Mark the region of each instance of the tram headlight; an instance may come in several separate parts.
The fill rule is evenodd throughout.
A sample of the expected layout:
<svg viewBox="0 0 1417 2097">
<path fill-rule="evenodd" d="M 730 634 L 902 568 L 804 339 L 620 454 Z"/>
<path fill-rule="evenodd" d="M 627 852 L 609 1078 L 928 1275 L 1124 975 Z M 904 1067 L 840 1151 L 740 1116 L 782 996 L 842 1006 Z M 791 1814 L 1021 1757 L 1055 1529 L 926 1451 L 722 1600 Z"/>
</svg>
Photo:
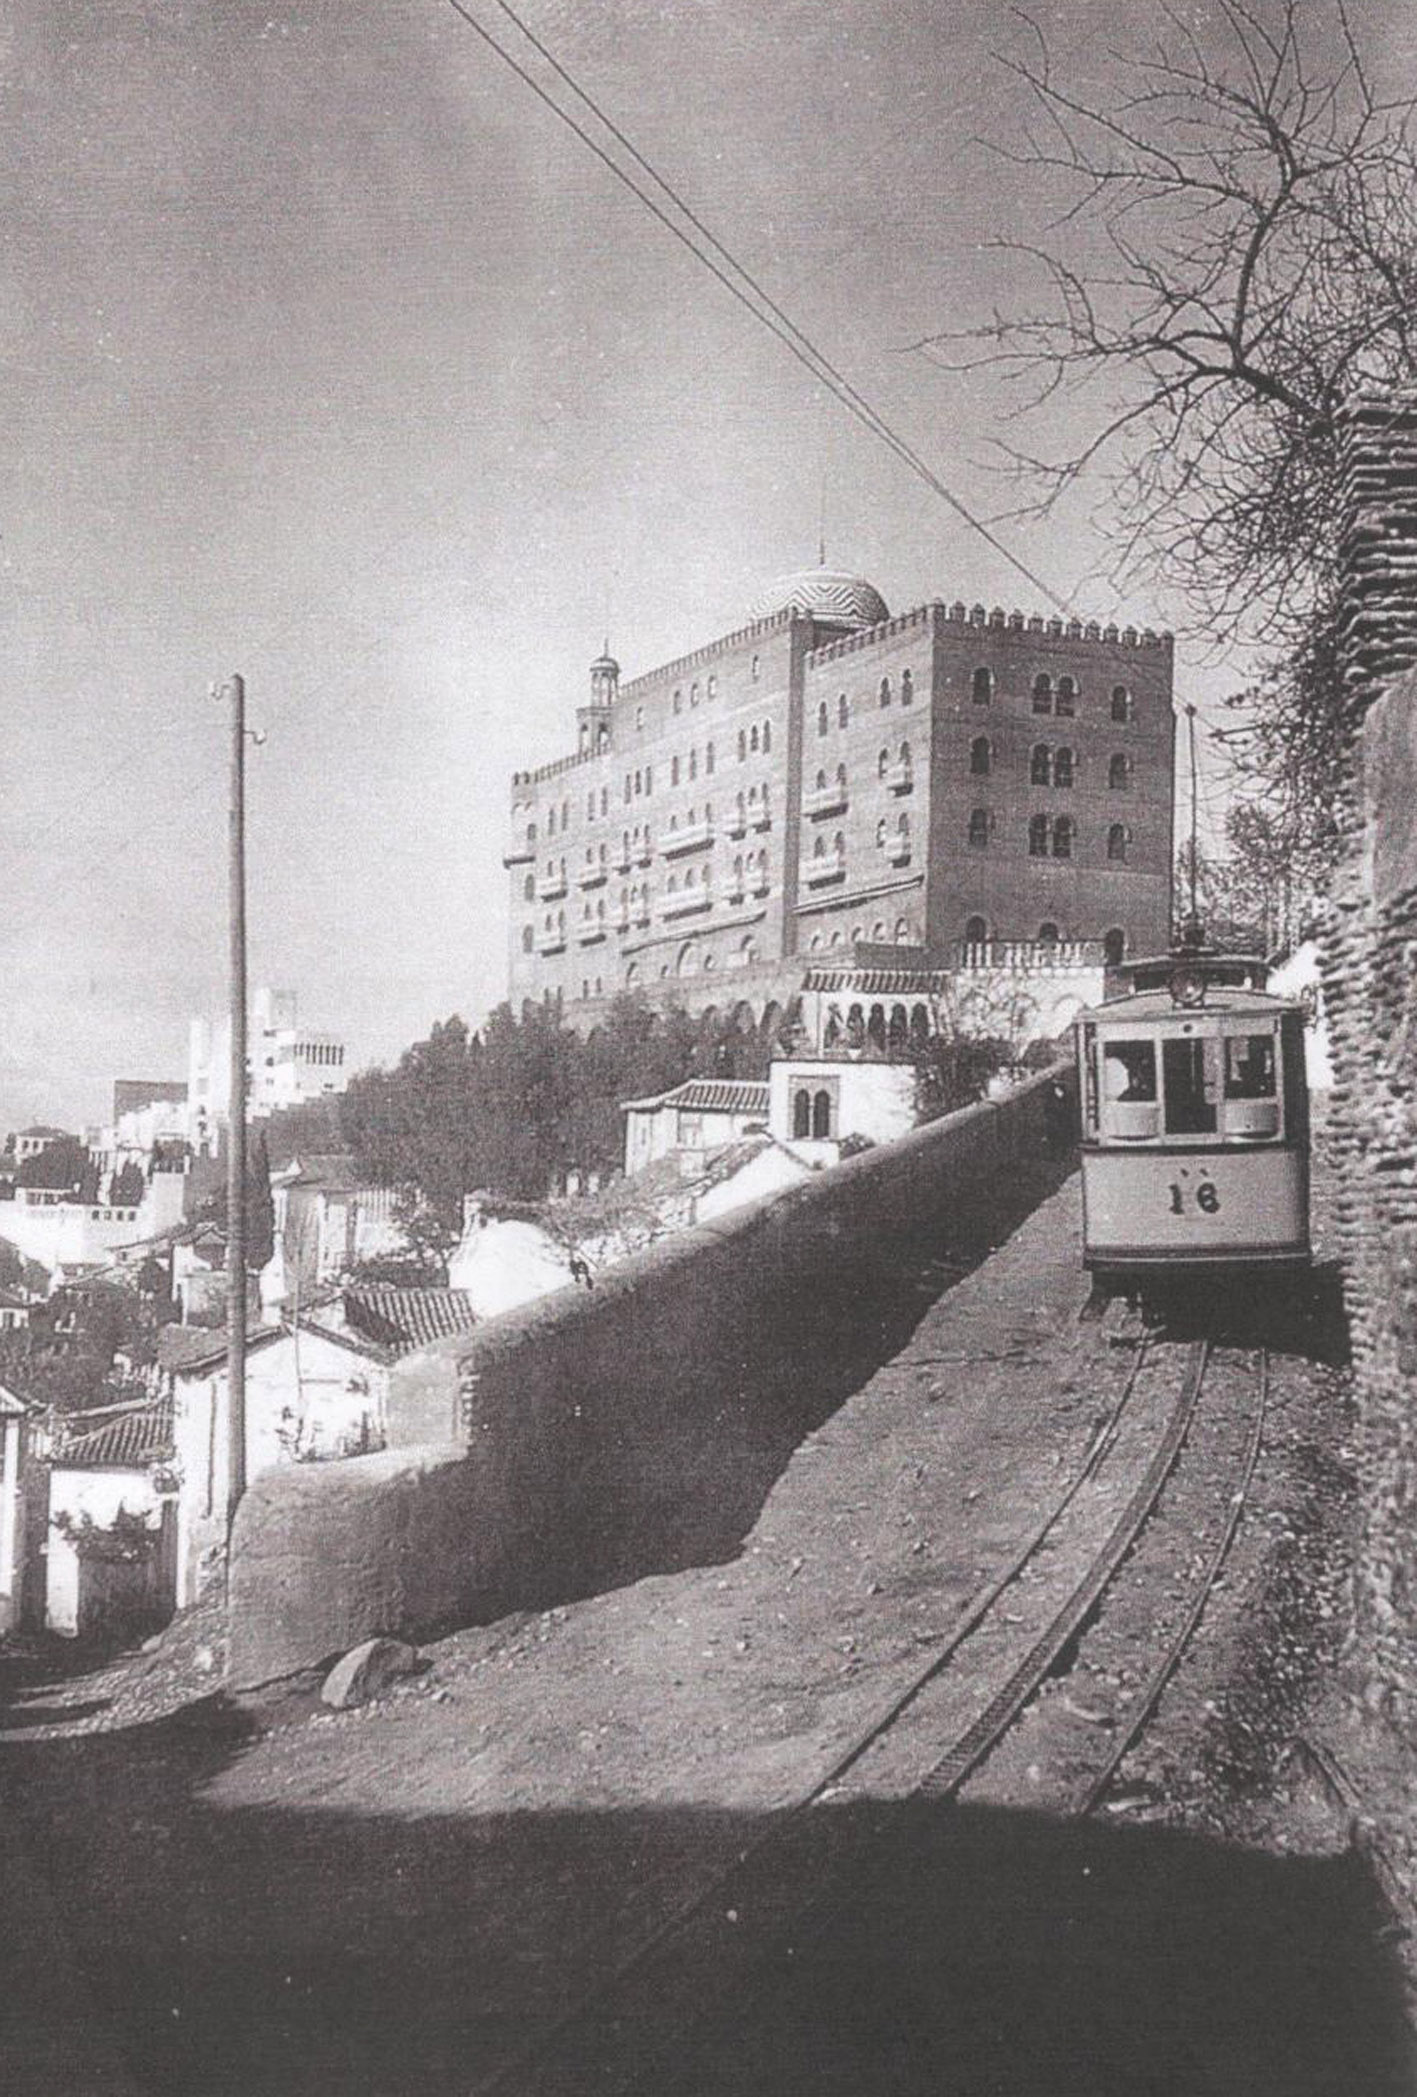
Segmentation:
<svg viewBox="0 0 1417 2097">
<path fill-rule="evenodd" d="M 1190 965 L 1183 965 L 1172 972 L 1169 981 L 1169 988 L 1173 1003 L 1181 1007 L 1192 1008 L 1199 1006 L 1205 1001 L 1206 983 L 1203 970 Z"/>
</svg>

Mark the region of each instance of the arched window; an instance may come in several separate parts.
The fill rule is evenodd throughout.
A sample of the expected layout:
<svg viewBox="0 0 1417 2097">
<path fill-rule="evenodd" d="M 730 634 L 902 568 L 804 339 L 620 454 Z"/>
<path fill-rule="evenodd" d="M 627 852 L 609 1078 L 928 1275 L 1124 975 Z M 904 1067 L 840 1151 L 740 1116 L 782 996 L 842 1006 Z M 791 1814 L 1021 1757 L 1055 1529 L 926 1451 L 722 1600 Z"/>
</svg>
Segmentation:
<svg viewBox="0 0 1417 2097">
<path fill-rule="evenodd" d="M 970 755 L 970 771 L 973 776 L 986 776 L 990 773 L 992 756 L 990 743 L 987 737 L 981 736 L 972 740 Z"/>
<path fill-rule="evenodd" d="M 671 759 L 671 786 L 676 787 L 680 784 L 681 770 L 681 758 L 676 754 Z"/>
<path fill-rule="evenodd" d="M 1108 930 L 1104 937 L 1104 959 L 1106 966 L 1115 968 L 1121 965 L 1125 952 L 1125 932 L 1120 928 L 1115 927 Z"/>
<path fill-rule="evenodd" d="M 981 915 L 973 915 L 967 919 L 964 931 L 964 944 L 970 947 L 981 947 L 988 944 L 988 930 L 986 920 Z"/>
<path fill-rule="evenodd" d="M 827 785 L 827 776 L 824 769 L 819 768 L 816 774 L 815 785 L 815 791 L 820 794 L 826 791 Z"/>
<path fill-rule="evenodd" d="M 845 841 L 843 832 L 836 832 L 833 841 L 833 853 L 839 863 L 845 860 Z"/>
<path fill-rule="evenodd" d="M 793 1134 L 795 1138 L 807 1138 L 811 1131 L 811 1097 L 807 1089 L 801 1088 L 795 1092 L 793 1100 Z"/>
<path fill-rule="evenodd" d="M 533 928 L 528 925 L 523 928 L 521 937 L 522 951 L 529 954 L 533 947 Z"/>
<path fill-rule="evenodd" d="M 744 872 L 744 864 L 742 853 L 735 855 L 733 864 L 735 892 L 741 892 L 743 886 Z"/>
<path fill-rule="evenodd" d="M 898 761 L 904 773 L 908 778 L 912 767 L 912 758 L 911 747 L 907 740 L 900 744 Z"/>
<path fill-rule="evenodd" d="M 699 688 L 697 682 L 691 683 L 689 694 L 689 702 L 691 709 L 697 708 L 699 701 Z"/>
<path fill-rule="evenodd" d="M 886 747 L 882 747 L 878 754 L 878 779 L 882 780 L 886 778 L 890 763 L 890 753 Z"/>
<path fill-rule="evenodd" d="M 1058 944 L 1059 936 L 1058 926 L 1053 921 L 1045 921 L 1039 928 L 1037 939 L 1039 945 L 1052 948 Z"/>
<path fill-rule="evenodd" d="M 850 714 L 848 695 L 844 691 L 838 694 L 837 707 L 837 722 L 839 727 L 843 728 L 848 725 Z"/>
<path fill-rule="evenodd" d="M 753 682 L 759 681 L 760 673 L 760 658 L 756 654 L 751 658 L 750 669 L 750 677 Z"/>
<path fill-rule="evenodd" d="M 587 821 L 594 821 L 595 811 L 595 798 L 593 790 L 587 797 Z"/>
<path fill-rule="evenodd" d="M 813 859 L 820 862 L 826 858 L 826 840 L 824 834 L 819 832 L 814 840 L 813 851 Z"/>
<path fill-rule="evenodd" d="M 892 1006 L 888 1020 L 887 1037 L 890 1048 L 894 1051 L 904 1050 L 908 1042 L 908 1016 L 904 1005 L 897 1003 Z"/>
<path fill-rule="evenodd" d="M 1049 834 L 1049 818 L 1044 814 L 1035 814 L 1029 822 L 1028 847 L 1030 856 L 1046 857 L 1048 852 Z"/>
<path fill-rule="evenodd" d="M 737 739 L 737 754 L 739 763 L 745 761 L 747 753 L 747 740 L 746 731 L 740 728 Z"/>
<path fill-rule="evenodd" d="M 710 740 L 705 747 L 705 774 L 711 776 L 715 770 L 715 746 Z"/>
<path fill-rule="evenodd" d="M 911 835 L 910 817 L 908 812 L 902 811 L 897 822 L 897 833 L 899 838 L 908 843 Z"/>
<path fill-rule="evenodd" d="M 713 699 L 716 694 L 716 675 L 710 674 L 707 680 L 706 687 L 706 691 L 708 699 Z"/>
<path fill-rule="evenodd" d="M 1077 689 L 1074 679 L 1069 676 L 1062 676 L 1058 681 L 1055 704 L 1055 713 L 1061 717 L 1071 717 L 1075 714 Z"/>
<path fill-rule="evenodd" d="M 894 937 L 897 943 L 904 943 L 910 940 L 910 927 L 909 922 L 906 918 L 902 917 L 896 921 Z"/>
<path fill-rule="evenodd" d="M 887 1037 L 887 1027 L 884 1006 L 878 1003 L 870 1007 L 866 1030 L 867 1040 L 880 1050 L 885 1050 Z M 884 924 L 881 929 L 884 936 Z"/>
<path fill-rule="evenodd" d="M 535 895 L 535 875 L 529 874 L 524 879 L 524 900 L 533 900 Z"/>
<path fill-rule="evenodd" d="M 600 790 L 600 814 L 603 818 L 608 812 L 609 795 L 607 786 L 602 786 Z"/>
<path fill-rule="evenodd" d="M 1108 784 L 1110 789 L 1123 790 L 1129 787 L 1131 770 L 1130 760 L 1125 754 L 1117 753 L 1110 757 L 1108 771 Z"/>
<path fill-rule="evenodd" d="M 529 846 L 535 846 L 537 839 L 537 826 L 534 821 L 528 823 L 526 831 L 526 841 Z"/>
<path fill-rule="evenodd" d="M 818 1139 L 830 1138 L 831 1133 L 831 1103 L 830 1094 L 822 1088 L 815 1094 L 812 1106 L 812 1137 Z"/>
<path fill-rule="evenodd" d="M 750 750 L 755 754 L 760 750 L 760 732 L 758 727 L 755 723 L 751 730 L 749 741 Z"/>
<path fill-rule="evenodd" d="M 1107 857 L 1110 862 L 1125 862 L 1127 858 L 1128 836 L 1127 826 L 1119 823 L 1109 826 L 1107 845 Z"/>
<path fill-rule="evenodd" d="M 642 793 L 643 787 L 643 775 L 641 771 L 637 770 L 634 775 L 634 792 L 637 797 Z"/>
<path fill-rule="evenodd" d="M 883 848 L 886 840 L 886 824 L 885 819 L 881 817 L 876 830 L 876 843 L 878 848 Z"/>
<path fill-rule="evenodd" d="M 1075 826 L 1071 817 L 1059 816 L 1053 825 L 1052 852 L 1054 857 L 1060 859 L 1068 859 L 1072 857 L 1075 832 Z"/>
<path fill-rule="evenodd" d="M 1030 762 L 1030 783 L 1047 786 L 1051 780 L 1051 753 L 1048 745 L 1040 744 L 1033 746 Z"/>
<path fill-rule="evenodd" d="M 676 689 L 673 694 L 672 706 L 673 714 L 677 717 L 682 711 L 683 696 L 681 689 Z"/>
<path fill-rule="evenodd" d="M 1074 753 L 1070 748 L 1064 747 L 1057 750 L 1054 757 L 1053 772 L 1053 782 L 1056 787 L 1071 788 L 1074 783 Z"/>
<path fill-rule="evenodd" d="M 972 699 L 975 704 L 987 704 L 991 701 L 993 690 L 993 677 L 989 667 L 981 666 L 974 670 L 971 683 Z"/>
<path fill-rule="evenodd" d="M 884 708 L 890 705 L 891 697 L 890 677 L 886 676 L 881 679 L 878 696 L 880 707 Z"/>
<path fill-rule="evenodd" d="M 644 724 L 644 707 L 641 705 L 636 707 L 635 724 L 637 731 L 643 730 Z"/>
<path fill-rule="evenodd" d="M 556 835 L 556 811 L 553 805 L 548 811 L 547 820 L 547 835 L 548 839 Z"/>
<path fill-rule="evenodd" d="M 570 809 L 570 805 L 569 798 L 562 803 L 561 818 L 561 823 L 563 832 L 569 827 Z"/>
<path fill-rule="evenodd" d="M 1119 684 L 1112 687 L 1111 700 L 1111 718 L 1114 723 L 1124 724 L 1132 720 L 1132 703 L 1130 691 L 1125 685 Z"/>
<path fill-rule="evenodd" d="M 835 778 L 837 787 L 842 793 L 846 792 L 848 780 L 847 770 L 844 762 L 839 762 L 836 768 Z"/>
<path fill-rule="evenodd" d="M 1040 673 L 1035 679 L 1032 691 L 1032 711 L 1037 715 L 1047 715 L 1053 712 L 1053 698 L 1051 680 L 1046 673 Z"/>
<path fill-rule="evenodd" d="M 771 723 L 768 721 L 763 723 L 762 734 L 762 748 L 764 755 L 771 752 Z"/>
<path fill-rule="evenodd" d="M 972 810 L 969 818 L 968 841 L 970 847 L 977 849 L 986 849 L 989 841 L 989 815 L 987 809 L 980 807 Z"/>
<path fill-rule="evenodd" d="M 828 732 L 830 723 L 829 709 L 826 701 L 822 700 L 819 704 L 817 711 L 817 734 L 823 738 Z"/>
<path fill-rule="evenodd" d="M 900 702 L 904 707 L 913 703 L 913 678 L 911 669 L 907 668 L 902 671 L 900 689 Z"/>
<path fill-rule="evenodd" d="M 839 948 L 843 942 L 843 934 L 838 927 L 831 932 L 829 942 L 829 946 L 833 949 Z"/>
<path fill-rule="evenodd" d="M 698 768 L 698 756 L 697 749 L 691 747 L 688 757 L 688 777 L 691 782 L 697 778 Z"/>
</svg>

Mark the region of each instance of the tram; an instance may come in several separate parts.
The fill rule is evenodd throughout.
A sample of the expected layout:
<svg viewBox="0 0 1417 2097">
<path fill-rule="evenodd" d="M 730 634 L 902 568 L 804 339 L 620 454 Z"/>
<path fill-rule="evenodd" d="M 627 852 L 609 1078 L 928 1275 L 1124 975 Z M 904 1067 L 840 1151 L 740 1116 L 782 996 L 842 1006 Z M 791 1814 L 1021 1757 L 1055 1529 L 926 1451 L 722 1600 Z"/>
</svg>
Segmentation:
<svg viewBox="0 0 1417 2097">
<path fill-rule="evenodd" d="M 1174 954 L 1129 964 L 1124 993 L 1080 1014 L 1075 1024 L 1082 1126 L 1083 1260 L 1099 1279 L 1156 1275 L 1167 1270 L 1302 1266 L 1309 1261 L 1309 1115 L 1301 1006 L 1265 993 L 1262 962 L 1208 953 L 1195 936 Z"/>
</svg>

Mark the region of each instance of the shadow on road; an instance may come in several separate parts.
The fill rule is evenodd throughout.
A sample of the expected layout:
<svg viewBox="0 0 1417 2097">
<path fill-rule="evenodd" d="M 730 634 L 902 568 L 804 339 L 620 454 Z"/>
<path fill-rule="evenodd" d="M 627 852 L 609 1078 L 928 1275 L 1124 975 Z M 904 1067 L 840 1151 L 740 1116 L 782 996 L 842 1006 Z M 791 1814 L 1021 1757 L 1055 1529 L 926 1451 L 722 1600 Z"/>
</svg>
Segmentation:
<svg viewBox="0 0 1417 2097">
<path fill-rule="evenodd" d="M 517 2092 L 875 2097 L 997 2092 L 1012 2097 L 1349 2097 L 1397 2097 L 1412 2087 L 1398 1992 L 1365 1868 L 1357 1859 L 1282 1860 L 1171 1832 L 927 1804 L 814 1809 L 738 1874 L 617 1993 L 600 1994 L 631 1946 L 766 1831 L 762 1818 L 703 1807 L 505 1813 L 402 1812 L 399 1766 L 379 1815 L 341 1812 L 331 1763 L 327 1804 L 223 1807 L 220 1776 L 250 1738 L 250 1722 L 213 1704 L 180 1724 L 9 1750 L 0 1762 L 7 1813 L 18 1803 L 35 1855 L 46 1857 L 64 1924 L 97 2010 L 139 2089 L 163 2097 L 400 2097 L 498 2086 Z M 282 1769 L 275 1740 L 261 1749 L 276 1796 Z M 573 2014 L 588 1993 L 602 1997 L 591 2018 Z M 298 1734 L 285 1749 L 299 1782 Z"/>
</svg>

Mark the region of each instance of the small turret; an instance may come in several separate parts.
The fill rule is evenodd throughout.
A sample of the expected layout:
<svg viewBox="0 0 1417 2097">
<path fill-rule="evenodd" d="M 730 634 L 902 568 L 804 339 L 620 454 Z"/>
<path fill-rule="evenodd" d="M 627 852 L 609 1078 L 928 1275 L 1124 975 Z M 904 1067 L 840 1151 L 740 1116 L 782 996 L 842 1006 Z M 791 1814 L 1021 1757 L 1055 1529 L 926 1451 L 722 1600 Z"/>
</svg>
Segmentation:
<svg viewBox="0 0 1417 2097">
<path fill-rule="evenodd" d="M 577 708 L 578 748 L 582 753 L 607 747 L 610 737 L 611 712 L 618 693 L 619 665 L 608 653 L 608 638 L 602 653 L 590 666 L 591 691 L 589 704 Z"/>
</svg>

